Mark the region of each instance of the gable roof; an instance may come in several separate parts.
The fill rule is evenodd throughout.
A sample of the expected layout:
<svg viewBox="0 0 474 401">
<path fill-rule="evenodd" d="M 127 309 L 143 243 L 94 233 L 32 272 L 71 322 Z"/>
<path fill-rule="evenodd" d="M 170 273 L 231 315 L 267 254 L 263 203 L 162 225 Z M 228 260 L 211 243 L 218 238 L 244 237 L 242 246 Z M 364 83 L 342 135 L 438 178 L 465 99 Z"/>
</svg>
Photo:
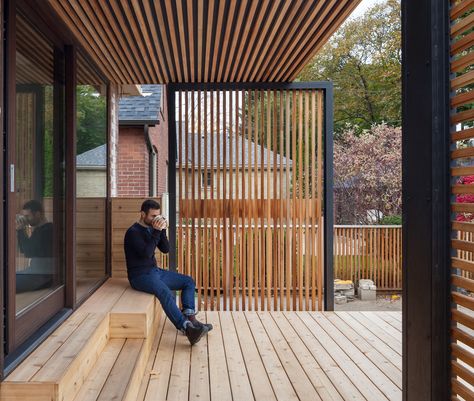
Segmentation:
<svg viewBox="0 0 474 401">
<path fill-rule="evenodd" d="M 159 120 L 159 112 L 161 104 L 161 93 L 163 89 L 163 85 L 141 85 L 142 96 L 132 96 L 122 97 L 119 102 L 119 125 L 130 125 L 157 124 Z"/>
<path fill-rule="evenodd" d="M 214 169 L 215 167 L 224 168 L 224 140 L 225 138 L 226 167 L 242 167 L 246 168 L 253 167 L 260 167 L 262 164 L 262 146 L 243 137 L 244 156 L 242 161 L 242 135 L 237 136 L 238 149 L 236 153 L 235 137 L 232 138 L 232 157 L 230 157 L 230 137 L 224 138 L 224 135 L 230 135 L 223 132 L 218 133 L 207 134 L 207 167 L 211 168 L 211 159 L 210 155 L 212 155 Z M 276 160 L 276 168 L 292 166 L 292 160 L 263 146 L 263 167 L 273 167 Z M 193 134 L 195 137 L 194 158 L 197 166 L 199 153 L 198 142 L 198 133 L 188 133 L 188 146 L 187 157 L 188 163 L 191 163 L 193 155 L 192 146 L 192 142 Z M 204 135 L 201 135 L 201 166 L 204 167 L 205 141 Z M 181 152 L 185 155 L 185 140 L 183 139 Z M 177 166 L 179 166 L 180 156 L 178 148 Z M 219 138 L 220 150 L 218 153 L 217 142 Z M 213 141 L 213 146 L 211 149 L 211 137 Z M 219 152 L 219 160 L 216 159 Z"/>
<path fill-rule="evenodd" d="M 90 168 L 97 167 L 106 168 L 106 162 L 107 152 L 106 143 L 95 148 L 89 150 L 83 153 L 76 156 L 76 164 L 78 168 Z"/>
</svg>

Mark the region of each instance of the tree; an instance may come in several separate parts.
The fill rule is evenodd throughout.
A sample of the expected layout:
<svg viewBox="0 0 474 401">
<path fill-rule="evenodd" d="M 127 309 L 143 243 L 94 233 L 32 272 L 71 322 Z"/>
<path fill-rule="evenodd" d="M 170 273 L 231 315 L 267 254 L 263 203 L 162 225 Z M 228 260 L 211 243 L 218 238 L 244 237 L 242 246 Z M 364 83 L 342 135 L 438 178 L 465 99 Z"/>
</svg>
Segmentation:
<svg viewBox="0 0 474 401">
<path fill-rule="evenodd" d="M 107 133 L 106 129 L 107 125 L 106 102 L 105 96 L 101 96 L 95 87 L 90 85 L 78 85 L 76 89 L 77 95 L 77 154 L 81 154 L 87 151 L 95 148 L 106 143 Z"/>
<path fill-rule="evenodd" d="M 372 224 L 375 217 L 376 223 L 385 216 L 392 216 L 401 215 L 401 128 L 388 127 L 385 123 L 373 127 L 362 135 L 358 136 L 353 128 L 344 131 L 340 138 L 336 139 L 334 145 L 334 181 L 336 224 Z"/>
<path fill-rule="evenodd" d="M 364 129 L 369 129 L 372 125 L 384 122 L 388 125 L 397 126 L 401 125 L 401 21 L 399 0 L 388 0 L 372 7 L 361 17 L 347 21 L 303 70 L 298 78 L 303 81 L 331 80 L 334 84 L 335 128 L 336 135 L 342 132 L 347 125 L 358 127 L 358 134 Z"/>
</svg>

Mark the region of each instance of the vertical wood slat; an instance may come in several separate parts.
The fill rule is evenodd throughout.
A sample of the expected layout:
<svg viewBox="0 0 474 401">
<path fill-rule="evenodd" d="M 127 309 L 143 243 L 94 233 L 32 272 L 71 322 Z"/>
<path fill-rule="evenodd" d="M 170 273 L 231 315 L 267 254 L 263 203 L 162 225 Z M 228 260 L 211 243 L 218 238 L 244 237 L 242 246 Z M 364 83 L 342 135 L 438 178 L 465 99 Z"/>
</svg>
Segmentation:
<svg viewBox="0 0 474 401">
<path fill-rule="evenodd" d="M 290 262 L 292 266 L 292 295 L 293 293 L 292 302 L 292 310 L 295 311 L 296 309 L 296 301 L 297 275 L 298 269 L 296 255 L 296 224 L 297 220 L 296 205 L 296 175 L 297 165 L 296 161 L 297 147 L 296 139 L 297 137 L 296 132 L 296 128 L 297 116 L 293 109 L 292 118 L 292 159 L 294 163 L 292 167 L 292 198 L 293 202 L 291 223 L 292 225 L 292 257 Z M 297 92 L 293 90 L 292 95 L 292 102 L 293 108 L 296 108 Z"/>
<path fill-rule="evenodd" d="M 260 260 L 259 264 L 260 268 L 260 310 L 265 310 L 265 289 L 266 279 L 265 281 L 266 268 L 264 232 L 264 190 L 265 186 L 264 179 L 265 181 L 264 172 L 264 137 L 265 131 L 264 127 L 265 117 L 265 91 L 259 91 L 260 108 L 259 113 L 260 117 L 258 126 L 259 136 L 258 134 L 260 148 L 259 170 L 260 179 L 259 202 L 260 211 L 259 214 L 259 232 Z"/>
<path fill-rule="evenodd" d="M 204 305 L 206 305 L 206 310 L 208 304 L 209 282 L 209 261 L 208 257 L 209 253 L 208 228 L 209 224 L 208 219 L 208 211 L 207 206 L 209 202 L 204 202 L 204 215 L 203 234 L 204 258 L 203 269 Z M 208 106 L 207 91 L 204 91 L 203 96 L 203 104 L 204 108 L 203 113 L 203 131 L 202 136 L 204 140 L 204 170 L 203 183 L 202 187 L 205 201 L 208 199 L 208 166 L 208 146 L 207 148 L 208 140 Z M 202 30 L 202 23 L 201 28 Z"/>
<path fill-rule="evenodd" d="M 266 124 L 266 138 L 265 142 L 267 159 L 262 164 L 262 170 L 266 170 L 266 205 L 265 230 L 265 242 L 266 250 L 265 254 L 266 288 L 267 310 L 271 310 L 272 267 L 272 254 L 271 231 L 270 227 L 271 223 L 270 210 L 270 199 L 271 197 L 270 192 L 271 180 L 270 171 L 270 138 L 272 130 L 271 105 L 271 96 L 272 92 L 268 90 L 267 95 L 266 109 L 267 113 Z"/>
<path fill-rule="evenodd" d="M 211 259 L 210 274 L 211 300 L 210 308 L 212 311 L 216 310 L 215 307 L 216 292 L 220 290 L 220 286 L 217 288 L 216 275 L 216 266 L 220 265 L 216 261 L 216 242 L 214 214 L 211 213 L 210 224 L 210 232 L 211 250 L 210 261 Z M 214 115 L 215 117 L 214 108 L 214 93 L 210 91 L 210 131 L 209 129 L 210 137 L 210 151 L 211 155 L 210 160 L 210 169 L 211 181 L 210 194 L 211 204 L 214 200 L 214 187 L 215 183 L 214 168 L 214 159 L 215 153 L 214 142 L 215 134 Z"/>
<path fill-rule="evenodd" d="M 178 199 L 183 198 L 183 157 L 182 153 L 183 145 L 183 139 L 182 124 L 179 124 L 178 129 L 178 150 L 179 148 L 178 157 L 178 177 L 179 181 L 177 187 L 176 185 Z M 178 266 L 183 273 L 185 268 L 183 256 L 183 245 L 182 241 L 178 241 L 177 254 L 178 252 Z M 182 121 L 182 91 L 178 91 L 178 121 Z M 179 239 L 183 238 L 183 222 L 180 218 L 178 221 L 178 237 Z"/>
<path fill-rule="evenodd" d="M 202 280 L 203 272 L 203 259 L 202 261 L 203 241 L 201 240 L 202 228 L 202 216 L 200 208 L 201 204 L 202 182 L 201 149 L 201 110 L 202 104 L 201 91 L 197 91 L 197 127 L 196 131 L 197 148 L 197 185 L 196 190 L 198 203 L 199 217 L 197 220 L 197 234 L 196 238 L 197 248 L 196 261 L 197 259 L 196 281 L 196 285 L 198 289 L 198 309 L 201 305 L 202 301 L 202 293 L 201 289 L 203 284 Z M 194 152 L 196 148 L 192 148 Z"/>
<path fill-rule="evenodd" d="M 227 232 L 228 228 L 227 217 L 227 207 L 226 203 L 227 197 L 226 179 L 227 169 L 226 148 L 227 150 L 226 116 L 227 110 L 226 106 L 226 102 L 227 92 L 223 90 L 222 108 L 223 112 L 222 119 L 223 123 L 222 127 L 223 136 L 222 134 L 223 156 L 223 167 L 222 171 L 223 177 L 223 206 L 224 210 L 222 211 L 223 215 L 223 265 L 222 269 L 223 271 L 222 275 L 223 283 L 223 310 L 227 310 L 227 302 L 228 298 L 227 293 L 227 282 L 228 260 L 228 253 Z"/>
<path fill-rule="evenodd" d="M 246 181 L 245 176 L 246 172 L 245 165 L 245 133 L 248 126 L 246 121 L 245 92 L 241 90 L 240 94 L 241 100 L 240 99 L 242 117 L 241 118 L 242 125 L 241 140 L 241 168 L 242 176 L 241 174 L 242 192 L 242 208 L 241 231 L 240 235 L 241 239 L 242 271 L 242 277 L 241 281 L 242 285 L 242 310 L 247 310 L 247 270 L 248 266 L 247 243 L 246 236 L 248 233 L 245 227 L 247 223 L 246 212 L 247 209 L 245 200 L 246 198 Z M 250 185 L 248 190 L 250 191 Z"/>
<path fill-rule="evenodd" d="M 219 204 L 218 209 L 219 211 L 217 221 L 217 267 L 216 271 L 217 275 L 217 310 L 221 310 L 221 290 L 222 286 L 221 279 L 221 267 L 222 265 L 220 261 L 222 260 L 221 249 L 222 251 L 221 215 L 220 211 L 221 199 L 221 153 L 220 116 L 221 105 L 220 100 L 220 94 L 219 90 L 216 94 L 217 98 L 216 105 L 216 124 L 217 146 L 216 169 L 217 167 L 217 189 L 216 193 Z"/>
<path fill-rule="evenodd" d="M 285 196 L 286 209 L 285 224 L 286 228 L 285 233 L 285 285 L 286 297 L 285 310 L 290 311 L 290 291 L 291 275 L 290 252 L 290 186 L 290 175 L 289 168 L 285 168 L 285 185 L 286 189 Z M 289 91 L 284 91 L 285 108 L 284 106 L 285 114 L 285 157 L 290 160 L 290 110 Z"/>
<path fill-rule="evenodd" d="M 248 95 L 248 105 L 247 128 L 248 126 L 247 137 L 249 150 L 248 163 L 248 190 L 249 206 L 247 210 L 247 219 L 249 228 L 247 233 L 248 239 L 248 298 L 249 296 L 248 305 L 248 310 L 254 310 L 253 301 L 253 283 L 254 252 L 253 243 L 254 245 L 253 234 L 253 226 L 254 222 L 253 217 L 253 200 L 254 196 L 253 175 L 253 165 L 254 167 L 253 158 L 253 141 L 251 141 L 253 134 L 253 124 L 251 118 L 254 109 L 253 102 L 255 92 L 249 90 Z"/>
<path fill-rule="evenodd" d="M 285 250 L 284 243 L 283 214 L 283 169 L 282 162 L 280 162 L 279 173 L 279 194 L 278 199 L 280 200 L 279 215 L 279 222 L 280 226 L 279 235 L 279 254 L 278 263 L 280 275 L 279 278 L 279 284 L 280 294 L 278 311 L 284 310 L 283 306 L 284 298 L 284 276 L 285 272 L 284 270 L 285 266 L 284 261 Z M 279 95 L 280 126 L 279 124 L 279 153 L 283 159 L 285 154 L 283 145 L 284 131 L 284 112 L 285 112 L 283 100 L 284 93 L 280 90 Z M 287 166 L 285 166 L 285 170 L 287 170 Z"/>
</svg>

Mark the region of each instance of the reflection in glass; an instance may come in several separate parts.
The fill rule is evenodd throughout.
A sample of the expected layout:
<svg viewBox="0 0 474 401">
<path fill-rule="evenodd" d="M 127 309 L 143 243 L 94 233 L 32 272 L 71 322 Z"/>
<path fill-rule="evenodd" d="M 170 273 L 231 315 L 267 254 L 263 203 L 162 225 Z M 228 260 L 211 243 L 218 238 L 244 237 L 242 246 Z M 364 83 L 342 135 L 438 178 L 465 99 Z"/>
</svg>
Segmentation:
<svg viewBox="0 0 474 401">
<path fill-rule="evenodd" d="M 76 298 L 80 301 L 106 274 L 106 207 L 107 185 L 107 121 L 106 86 L 94 70 L 90 69 L 90 66 L 79 53 L 78 62 L 78 84 L 76 88 L 77 120 L 76 195 L 77 224 L 76 233 L 76 253 L 77 257 L 76 270 Z"/>
<path fill-rule="evenodd" d="M 63 100 L 63 58 L 59 52 L 19 15 L 17 21 L 16 86 L 15 187 L 17 252 L 16 257 L 16 309 L 17 313 L 36 303 L 54 289 L 64 284 L 64 203 L 63 199 L 64 155 L 63 145 L 64 131 L 62 115 L 64 111 Z"/>
</svg>

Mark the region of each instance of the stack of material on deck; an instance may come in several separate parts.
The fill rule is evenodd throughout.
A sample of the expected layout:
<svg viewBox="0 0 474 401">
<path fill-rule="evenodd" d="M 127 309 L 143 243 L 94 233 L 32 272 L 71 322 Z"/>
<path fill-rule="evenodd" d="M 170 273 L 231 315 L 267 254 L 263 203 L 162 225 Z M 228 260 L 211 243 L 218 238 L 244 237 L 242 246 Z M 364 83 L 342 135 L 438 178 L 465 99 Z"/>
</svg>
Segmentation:
<svg viewBox="0 0 474 401">
<path fill-rule="evenodd" d="M 335 304 L 343 304 L 353 300 L 355 295 L 353 282 L 350 280 L 346 280 L 334 279 L 334 288 Z"/>
<path fill-rule="evenodd" d="M 365 279 L 361 279 L 360 281 L 359 279 L 358 296 L 359 298 L 364 301 L 372 301 L 376 300 L 376 286 L 372 280 Z"/>
</svg>

